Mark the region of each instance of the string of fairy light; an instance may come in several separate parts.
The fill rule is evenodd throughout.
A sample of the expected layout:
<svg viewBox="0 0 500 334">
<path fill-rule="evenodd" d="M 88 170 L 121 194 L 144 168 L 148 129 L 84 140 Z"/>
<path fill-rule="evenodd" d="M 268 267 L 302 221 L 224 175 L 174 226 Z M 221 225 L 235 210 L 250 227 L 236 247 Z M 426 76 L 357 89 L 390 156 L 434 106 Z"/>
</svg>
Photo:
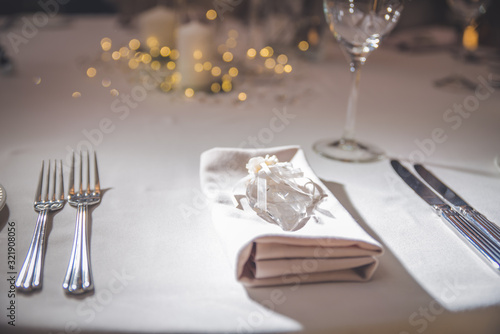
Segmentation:
<svg viewBox="0 0 500 334">
<path fill-rule="evenodd" d="M 233 83 L 240 74 L 242 60 L 263 62 L 263 70 L 278 76 L 286 75 L 292 72 L 293 68 L 289 61 L 289 57 L 284 53 L 277 53 L 270 45 L 259 50 L 252 47 L 247 49 L 243 59 L 238 59 L 234 51 L 238 43 L 238 30 L 232 29 L 227 32 L 226 41 L 217 46 L 217 53 L 220 58 L 213 61 L 203 60 L 203 54 L 201 50 L 195 50 L 192 55 L 181 55 L 178 50 L 170 46 L 159 44 L 158 39 L 153 36 L 147 38 L 144 45 L 136 38 L 131 39 L 128 43 L 113 49 L 113 41 L 108 37 L 101 38 L 100 45 L 102 50 L 101 60 L 125 63 L 129 70 L 149 69 L 153 71 L 159 71 L 164 79 L 159 85 L 161 91 L 168 92 L 181 88 L 182 74 L 178 69 L 177 62 L 180 57 L 191 57 L 195 60 L 193 70 L 197 72 L 208 72 L 213 80 L 208 89 L 214 94 L 232 92 L 235 86 Z M 187 98 L 191 98 L 197 93 L 193 87 L 182 88 L 184 94 Z M 96 67 L 90 66 L 86 71 L 86 75 L 90 78 L 94 78 L 98 75 Z M 212 9 L 205 13 L 208 20 L 214 20 L 218 17 L 216 11 Z M 309 47 L 308 41 L 300 41 L 297 46 L 300 51 L 307 51 Z M 237 93 L 237 99 L 242 102 L 247 99 L 247 93 L 242 91 Z M 101 83 L 103 87 L 107 88 L 111 87 L 111 80 L 102 78 Z M 110 89 L 110 94 L 117 97 L 120 93 L 115 89 Z M 72 97 L 81 97 L 81 93 L 74 92 Z"/>
</svg>

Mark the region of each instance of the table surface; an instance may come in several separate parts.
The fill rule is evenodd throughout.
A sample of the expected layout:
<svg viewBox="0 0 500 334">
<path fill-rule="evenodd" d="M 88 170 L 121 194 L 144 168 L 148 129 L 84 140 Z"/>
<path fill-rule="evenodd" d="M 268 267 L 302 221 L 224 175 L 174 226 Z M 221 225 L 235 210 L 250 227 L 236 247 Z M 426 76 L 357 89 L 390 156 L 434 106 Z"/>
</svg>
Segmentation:
<svg viewBox="0 0 500 334">
<path fill-rule="evenodd" d="M 144 88 L 136 73 L 122 69 L 113 62 L 99 62 L 101 37 L 110 37 L 115 45 L 124 45 L 138 32 L 120 27 L 115 17 L 93 16 L 54 21 L 20 44 L 16 53 L 6 31 L 0 33 L 0 39 L 17 66 L 14 76 L 0 76 L 0 182 L 7 191 L 7 204 L 0 214 L 0 304 L 2 308 L 1 329 L 40 332 L 232 332 L 467 333 L 499 333 L 500 276 L 476 257 L 438 217 L 395 176 L 387 159 L 370 164 L 347 164 L 326 159 L 312 152 L 312 143 L 321 138 L 341 134 L 350 80 L 345 60 L 329 38 L 323 59 L 311 63 L 291 52 L 292 73 L 280 79 L 268 77 L 237 78 L 233 92 L 214 95 L 196 93 L 194 98 Z M 199 186 L 199 154 L 213 147 L 267 147 L 299 144 L 304 150 L 312 168 L 365 230 L 384 245 L 385 253 L 372 280 L 365 283 L 331 283 L 246 289 L 236 281 L 232 266 L 211 223 L 210 208 Z M 500 94 L 494 88 L 483 86 L 479 92 L 437 89 L 432 81 L 458 71 L 479 82 L 490 75 L 485 65 L 460 64 L 445 52 L 410 54 L 383 47 L 372 54 L 363 70 L 357 127 L 358 136 L 385 149 L 388 157 L 422 161 L 493 222 L 499 222 L 500 168 L 493 162 L 500 157 Z M 91 244 L 95 294 L 77 298 L 65 295 L 61 286 L 71 250 L 76 210 L 68 205 L 50 220 L 43 289 L 38 293 L 9 295 L 7 256 L 9 227 L 15 226 L 16 272 L 20 268 L 30 242 L 36 217 L 31 205 L 42 159 L 62 159 L 66 167 L 72 151 L 89 148 L 97 151 L 103 192 L 102 203 L 91 212 Z M 7 306 L 15 303 L 15 328 L 8 325 Z M 86 77 L 85 69 L 95 64 L 98 72 L 95 78 Z M 244 90 L 249 96 L 244 103 L 237 102 L 237 93 Z M 111 87 L 102 87 L 103 78 L 111 80 Z M 118 89 L 120 96 L 110 95 L 110 89 Z M 82 94 L 78 99 L 71 96 L 76 90 Z M 20 33 L 21 25 L 9 31 Z"/>
</svg>

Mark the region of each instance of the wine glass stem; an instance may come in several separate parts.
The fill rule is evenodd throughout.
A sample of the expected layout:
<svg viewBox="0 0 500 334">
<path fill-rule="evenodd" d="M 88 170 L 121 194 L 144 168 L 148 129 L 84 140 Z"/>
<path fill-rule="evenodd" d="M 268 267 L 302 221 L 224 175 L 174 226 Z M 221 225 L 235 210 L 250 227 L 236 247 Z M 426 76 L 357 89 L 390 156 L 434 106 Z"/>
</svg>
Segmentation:
<svg viewBox="0 0 500 334">
<path fill-rule="evenodd" d="M 348 102 L 345 127 L 342 139 L 345 142 L 354 142 L 355 138 L 355 124 L 357 109 L 358 96 L 360 76 L 361 74 L 361 69 L 363 62 L 358 60 L 352 60 L 350 65 L 350 69 L 352 76 L 351 89 Z"/>
</svg>

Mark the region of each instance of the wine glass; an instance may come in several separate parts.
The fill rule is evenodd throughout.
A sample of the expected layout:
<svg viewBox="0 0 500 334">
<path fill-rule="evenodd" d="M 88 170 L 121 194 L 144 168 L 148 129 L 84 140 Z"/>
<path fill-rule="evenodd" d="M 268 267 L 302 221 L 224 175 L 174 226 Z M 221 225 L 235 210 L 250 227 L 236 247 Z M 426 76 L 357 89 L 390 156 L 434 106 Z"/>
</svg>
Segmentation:
<svg viewBox="0 0 500 334">
<path fill-rule="evenodd" d="M 349 162 L 366 162 L 378 160 L 383 157 L 383 152 L 374 146 L 358 142 L 355 138 L 355 121 L 361 68 L 364 64 L 369 54 L 380 46 L 382 39 L 394 28 L 398 21 L 403 7 L 403 0 L 324 0 L 323 4 L 325 15 L 331 31 L 344 52 L 349 63 L 349 68 L 352 75 L 352 84 L 348 104 L 346 120 L 343 136 L 337 140 L 327 139 L 316 142 L 313 147 L 316 152 L 328 158 Z"/>
<path fill-rule="evenodd" d="M 462 28 L 462 35 L 460 41 L 460 49 L 459 56 L 465 60 L 475 60 L 475 57 L 473 53 L 477 47 L 477 33 L 475 30 L 477 25 L 476 21 L 479 16 L 485 13 L 490 0 L 447 0 L 447 4 L 451 9 L 457 15 L 461 22 Z"/>
<path fill-rule="evenodd" d="M 457 16 L 461 23 L 462 33 L 458 41 L 458 50 L 454 48 L 453 51 L 457 56 L 458 59 L 464 62 L 477 62 L 479 59 L 475 53 L 478 43 L 478 38 L 476 30 L 477 25 L 476 21 L 479 16 L 485 13 L 490 0 L 447 0 L 448 5 Z M 454 73 L 435 81 L 435 85 L 440 88 L 445 87 L 449 87 L 470 90 L 474 91 L 477 87 L 477 84 L 460 73 Z"/>
</svg>

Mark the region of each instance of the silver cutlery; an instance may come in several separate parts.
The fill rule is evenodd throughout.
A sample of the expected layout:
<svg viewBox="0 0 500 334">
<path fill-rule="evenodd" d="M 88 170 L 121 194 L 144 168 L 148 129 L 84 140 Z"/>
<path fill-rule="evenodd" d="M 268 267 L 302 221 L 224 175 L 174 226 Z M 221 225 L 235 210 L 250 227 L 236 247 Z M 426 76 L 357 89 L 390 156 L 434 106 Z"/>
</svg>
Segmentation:
<svg viewBox="0 0 500 334">
<path fill-rule="evenodd" d="M 87 182 L 85 190 L 83 187 L 82 177 L 83 171 L 83 157 L 80 151 L 79 186 L 79 190 L 75 193 L 75 184 L 74 180 L 75 172 L 75 158 L 73 153 L 72 163 L 69 182 L 70 186 L 68 200 L 69 204 L 77 208 L 77 215 L 73 245 L 69 263 L 63 284 L 63 288 L 70 294 L 80 294 L 92 291 L 94 289 L 91 266 L 90 255 L 90 248 L 88 234 L 88 224 L 89 206 L 99 203 L 101 196 L 96 154 L 94 153 L 94 188 L 91 190 L 90 175 L 90 155 L 87 151 L 86 158 L 86 180 Z"/>
<path fill-rule="evenodd" d="M 62 209 L 65 203 L 63 181 L 62 161 L 59 161 L 59 173 L 56 173 L 57 168 L 57 164 L 54 160 L 54 167 L 52 171 L 52 184 L 51 181 L 51 168 L 49 160 L 45 182 L 45 192 L 43 191 L 44 167 L 44 161 L 42 165 L 35 197 L 34 206 L 35 211 L 39 212 L 34 232 L 29 249 L 15 284 L 17 288 L 27 291 L 42 288 L 42 277 L 46 238 L 46 224 L 48 213 L 54 211 Z M 59 187 L 57 187 L 56 183 L 59 183 Z"/>
<path fill-rule="evenodd" d="M 396 160 L 391 160 L 391 165 L 399 176 L 425 201 L 434 209 L 443 220 L 452 226 L 455 230 L 480 256 L 498 272 L 500 272 L 500 247 L 490 240 L 477 226 L 466 219 L 457 211 L 447 204 L 428 187 L 407 169 Z"/>
<path fill-rule="evenodd" d="M 470 221 L 480 228 L 485 233 L 500 247 L 500 227 L 486 218 L 486 217 L 472 207 L 450 188 L 442 182 L 433 174 L 420 164 L 416 164 L 414 167 L 418 174 L 440 195 L 458 211 Z"/>
</svg>

